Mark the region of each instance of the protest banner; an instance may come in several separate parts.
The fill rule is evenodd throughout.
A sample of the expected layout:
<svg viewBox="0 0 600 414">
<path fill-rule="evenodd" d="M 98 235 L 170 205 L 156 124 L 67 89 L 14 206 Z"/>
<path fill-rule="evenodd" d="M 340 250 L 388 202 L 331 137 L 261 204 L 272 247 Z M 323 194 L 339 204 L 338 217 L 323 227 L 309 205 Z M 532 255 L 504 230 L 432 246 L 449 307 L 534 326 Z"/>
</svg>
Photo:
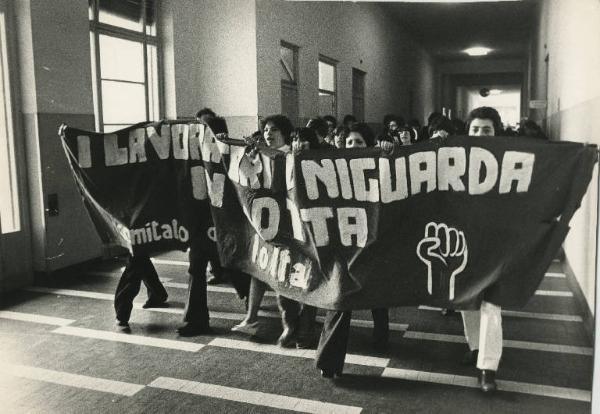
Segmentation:
<svg viewBox="0 0 600 414">
<path fill-rule="evenodd" d="M 85 193 L 121 225 L 120 233 L 132 246 L 177 247 L 185 243 L 182 233 L 175 237 L 175 227 L 188 229 L 189 237 L 203 237 L 214 222 L 221 265 L 247 273 L 269 284 L 277 293 L 318 307 L 330 309 L 361 309 L 423 304 L 461 309 L 476 308 L 482 299 L 510 308 L 523 306 L 536 289 L 569 230 L 568 223 L 586 191 L 597 156 L 597 147 L 575 143 L 543 141 L 521 137 L 450 137 L 397 148 L 390 155 L 379 148 L 307 151 L 290 155 L 266 148 L 250 155 L 246 147 L 216 140 L 211 131 L 200 123 L 139 124 L 111 135 L 93 134 L 67 128 L 64 135 L 76 176 Z"/>
</svg>

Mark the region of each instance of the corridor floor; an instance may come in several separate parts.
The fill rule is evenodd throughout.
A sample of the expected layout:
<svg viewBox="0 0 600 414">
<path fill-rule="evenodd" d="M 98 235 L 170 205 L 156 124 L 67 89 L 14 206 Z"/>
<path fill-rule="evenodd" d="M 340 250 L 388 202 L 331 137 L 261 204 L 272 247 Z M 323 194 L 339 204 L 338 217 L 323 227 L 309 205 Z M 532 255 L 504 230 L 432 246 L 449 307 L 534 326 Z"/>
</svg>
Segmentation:
<svg viewBox="0 0 600 414">
<path fill-rule="evenodd" d="M 4 413 L 275 413 L 279 412 L 340 413 L 590 413 L 593 351 L 559 262 L 553 263 L 534 297 L 521 311 L 504 311 L 504 353 L 497 376 L 499 392 L 485 396 L 476 386 L 477 369 L 459 364 L 466 349 L 460 315 L 442 316 L 438 309 L 409 307 L 390 310 L 391 332 L 389 351 L 377 352 L 371 345 L 372 322 L 370 311 L 354 312 L 344 376 L 335 380 L 322 379 L 313 364 L 314 350 L 281 349 L 274 344 L 281 330 L 275 299 L 271 291 L 264 299 L 261 315 L 264 325 L 258 342 L 229 330 L 243 318 L 244 303 L 227 285 L 209 286 L 209 309 L 215 334 L 184 339 L 176 334 L 187 295 L 187 254 L 172 252 L 154 257 L 155 266 L 169 293 L 169 308 L 141 309 L 147 295 L 143 284 L 132 314 L 130 335 L 114 331 L 113 296 L 124 261 L 116 259 L 58 273 L 38 285 L 7 295 L 0 307 L 0 411 Z"/>
</svg>

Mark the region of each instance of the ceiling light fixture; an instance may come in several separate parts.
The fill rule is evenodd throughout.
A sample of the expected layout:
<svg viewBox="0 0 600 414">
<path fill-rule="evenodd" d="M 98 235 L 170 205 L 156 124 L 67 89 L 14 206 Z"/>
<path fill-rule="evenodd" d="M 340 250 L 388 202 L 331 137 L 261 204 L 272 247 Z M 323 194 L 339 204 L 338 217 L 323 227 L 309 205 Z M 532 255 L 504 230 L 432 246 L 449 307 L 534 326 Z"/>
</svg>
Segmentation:
<svg viewBox="0 0 600 414">
<path fill-rule="evenodd" d="M 463 52 L 468 54 L 470 56 L 484 56 L 488 54 L 492 49 L 484 47 L 470 47 L 472 48 L 465 49 Z"/>
<path fill-rule="evenodd" d="M 502 90 L 498 89 L 491 89 L 489 92 L 490 95 L 498 95 L 502 93 Z"/>
</svg>

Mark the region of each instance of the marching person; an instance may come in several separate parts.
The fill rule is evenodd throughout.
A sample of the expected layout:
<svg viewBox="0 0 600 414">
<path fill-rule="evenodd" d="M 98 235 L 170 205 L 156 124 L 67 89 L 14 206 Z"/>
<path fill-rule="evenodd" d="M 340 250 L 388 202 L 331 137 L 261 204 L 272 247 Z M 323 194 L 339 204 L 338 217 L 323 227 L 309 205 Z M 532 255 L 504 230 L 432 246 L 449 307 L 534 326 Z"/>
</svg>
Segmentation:
<svg viewBox="0 0 600 414">
<path fill-rule="evenodd" d="M 464 330 L 469 349 L 462 360 L 464 364 L 475 364 L 479 370 L 478 383 L 483 392 L 492 392 L 496 390 L 495 376 L 502 354 L 503 334 L 502 329 L 501 306 L 483 300 L 479 310 L 461 311 L 464 326 Z M 479 107 L 470 112 L 467 123 L 468 136 L 490 136 L 499 135 L 502 130 L 502 125 L 500 115 L 493 107 Z"/>
<path fill-rule="evenodd" d="M 131 332 L 129 321 L 133 305 L 133 301 L 139 292 L 142 281 L 146 287 L 148 298 L 142 308 L 168 307 L 166 302 L 168 295 L 164 287 L 161 282 L 148 254 L 144 253 L 135 253 L 137 254 L 128 256 L 128 262 L 119 281 L 115 294 L 114 303 L 114 307 L 116 314 L 116 329 L 121 332 L 126 333 Z"/>
</svg>

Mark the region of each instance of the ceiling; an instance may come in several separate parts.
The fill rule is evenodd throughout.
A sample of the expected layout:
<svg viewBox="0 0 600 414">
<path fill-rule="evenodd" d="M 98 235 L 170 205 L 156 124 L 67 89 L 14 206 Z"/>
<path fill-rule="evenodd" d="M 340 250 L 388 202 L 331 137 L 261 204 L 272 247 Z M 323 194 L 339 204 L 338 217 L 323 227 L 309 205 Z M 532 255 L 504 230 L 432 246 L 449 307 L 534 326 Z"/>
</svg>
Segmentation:
<svg viewBox="0 0 600 414">
<path fill-rule="evenodd" d="M 397 18 L 398 22 L 436 58 L 441 61 L 448 61 L 469 58 L 462 50 L 474 46 L 485 46 L 494 49 L 486 58 L 511 58 L 527 56 L 529 38 L 535 19 L 537 0 L 523 0 L 521 1 L 510 1 L 466 3 L 395 2 L 385 3 L 385 7 Z"/>
</svg>

